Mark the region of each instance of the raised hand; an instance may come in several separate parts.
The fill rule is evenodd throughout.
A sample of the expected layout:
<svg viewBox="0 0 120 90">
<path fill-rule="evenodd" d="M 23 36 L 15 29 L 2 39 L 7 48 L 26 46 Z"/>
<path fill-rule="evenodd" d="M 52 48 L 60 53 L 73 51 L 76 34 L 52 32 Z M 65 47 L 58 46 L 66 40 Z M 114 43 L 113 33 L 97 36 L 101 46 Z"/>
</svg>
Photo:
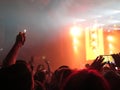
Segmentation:
<svg viewBox="0 0 120 90">
<path fill-rule="evenodd" d="M 20 46 L 24 45 L 25 39 L 26 39 L 25 34 L 24 32 L 19 32 L 19 33 L 16 38 L 16 42 L 15 43 L 20 45 Z"/>
<path fill-rule="evenodd" d="M 103 62 L 104 59 L 103 56 L 98 56 L 93 62 L 90 66 L 91 69 L 95 69 L 99 71 L 100 71 L 103 66 L 104 66 L 106 62 Z"/>
<path fill-rule="evenodd" d="M 112 56 L 114 59 L 115 63 L 117 67 L 120 67 L 120 53 L 118 54 L 112 54 Z"/>
<path fill-rule="evenodd" d="M 108 64 L 111 70 L 115 71 L 116 70 L 116 66 L 115 63 L 108 62 L 107 64 Z"/>
<path fill-rule="evenodd" d="M 16 63 L 16 61 L 19 51 L 20 47 L 24 45 L 25 40 L 26 36 L 25 38 L 25 33 L 21 32 L 18 32 L 20 33 L 16 36 L 16 40 L 15 43 L 12 47 L 10 51 L 9 51 L 7 55 L 3 61 L 2 67 L 7 67 Z"/>
</svg>

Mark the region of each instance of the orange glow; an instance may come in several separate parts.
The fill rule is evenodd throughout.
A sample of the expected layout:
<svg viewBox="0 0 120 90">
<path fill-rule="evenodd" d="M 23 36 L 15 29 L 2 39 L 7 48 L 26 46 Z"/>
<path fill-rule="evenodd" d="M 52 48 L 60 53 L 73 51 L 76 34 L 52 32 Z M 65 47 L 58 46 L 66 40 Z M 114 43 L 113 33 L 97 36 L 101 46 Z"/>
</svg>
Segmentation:
<svg viewBox="0 0 120 90">
<path fill-rule="evenodd" d="M 69 28 L 69 32 L 71 39 L 72 48 L 73 58 L 74 58 L 73 61 L 72 65 L 76 67 L 80 68 L 84 67 L 83 63 L 85 62 L 83 58 L 81 61 L 81 57 L 84 55 L 81 54 L 81 50 L 83 50 L 82 53 L 85 53 L 84 49 L 83 51 L 84 43 L 80 43 L 85 41 L 82 40 L 84 40 L 83 37 L 84 39 L 83 32 L 83 31 L 81 27 L 80 28 L 80 24 L 79 26 L 74 24 L 75 25 Z"/>
<path fill-rule="evenodd" d="M 70 32 L 72 36 L 80 36 L 81 32 L 81 31 L 80 27 L 76 26 L 74 26 L 70 28 Z"/>
</svg>

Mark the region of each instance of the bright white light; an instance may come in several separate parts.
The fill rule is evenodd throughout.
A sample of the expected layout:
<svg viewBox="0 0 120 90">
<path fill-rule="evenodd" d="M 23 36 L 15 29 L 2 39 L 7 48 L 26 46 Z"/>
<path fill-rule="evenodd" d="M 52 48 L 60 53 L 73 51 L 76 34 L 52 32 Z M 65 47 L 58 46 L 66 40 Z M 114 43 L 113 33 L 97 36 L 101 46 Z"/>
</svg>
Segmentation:
<svg viewBox="0 0 120 90">
<path fill-rule="evenodd" d="M 77 44 L 78 46 L 79 42 L 77 38 L 73 38 L 73 42 L 76 46 Z"/>
<path fill-rule="evenodd" d="M 97 33 L 96 35 L 95 33 L 90 36 L 95 39 L 96 37 L 97 39 Z"/>
<path fill-rule="evenodd" d="M 26 33 L 27 30 L 25 28 L 23 32 Z"/>
<path fill-rule="evenodd" d="M 109 36 L 107 37 L 108 41 L 113 41 L 113 37 L 111 36 Z"/>
<path fill-rule="evenodd" d="M 76 26 L 72 26 L 74 27 L 71 27 L 70 32 L 72 36 L 80 36 L 81 32 L 81 31 L 80 27 Z"/>
<path fill-rule="evenodd" d="M 118 70 L 118 67 L 115 67 L 116 70 Z"/>
<path fill-rule="evenodd" d="M 92 42 L 92 46 L 97 46 L 97 42 L 93 41 L 95 42 Z"/>
</svg>

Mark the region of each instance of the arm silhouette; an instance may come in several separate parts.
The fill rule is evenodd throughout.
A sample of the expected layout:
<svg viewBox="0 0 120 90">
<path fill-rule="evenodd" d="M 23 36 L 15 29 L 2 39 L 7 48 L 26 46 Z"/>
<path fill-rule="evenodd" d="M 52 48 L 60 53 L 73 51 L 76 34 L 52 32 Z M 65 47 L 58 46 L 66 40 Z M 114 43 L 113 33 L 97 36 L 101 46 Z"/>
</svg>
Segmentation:
<svg viewBox="0 0 120 90">
<path fill-rule="evenodd" d="M 18 32 L 20 33 L 16 36 L 16 40 L 10 51 L 9 51 L 7 55 L 3 61 L 2 67 L 7 67 L 16 63 L 16 61 L 20 48 L 24 45 L 25 39 L 25 33 L 21 32 Z"/>
</svg>

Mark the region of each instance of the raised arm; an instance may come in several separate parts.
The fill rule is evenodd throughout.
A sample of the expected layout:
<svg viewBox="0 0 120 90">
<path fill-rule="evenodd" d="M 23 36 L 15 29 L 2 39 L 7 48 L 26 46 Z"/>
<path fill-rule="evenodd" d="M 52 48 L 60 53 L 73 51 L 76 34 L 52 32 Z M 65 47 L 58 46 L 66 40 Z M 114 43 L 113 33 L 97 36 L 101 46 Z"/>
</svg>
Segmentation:
<svg viewBox="0 0 120 90">
<path fill-rule="evenodd" d="M 103 56 L 98 56 L 92 63 L 89 67 L 89 68 L 94 69 L 99 71 L 103 68 L 102 67 L 107 63 L 102 61 L 104 60 Z"/>
<path fill-rule="evenodd" d="M 18 32 L 20 33 L 16 36 L 16 40 L 14 44 L 9 52 L 3 61 L 2 66 L 3 67 L 7 67 L 16 63 L 16 61 L 20 48 L 24 45 L 25 39 L 25 33 L 21 32 Z"/>
</svg>

